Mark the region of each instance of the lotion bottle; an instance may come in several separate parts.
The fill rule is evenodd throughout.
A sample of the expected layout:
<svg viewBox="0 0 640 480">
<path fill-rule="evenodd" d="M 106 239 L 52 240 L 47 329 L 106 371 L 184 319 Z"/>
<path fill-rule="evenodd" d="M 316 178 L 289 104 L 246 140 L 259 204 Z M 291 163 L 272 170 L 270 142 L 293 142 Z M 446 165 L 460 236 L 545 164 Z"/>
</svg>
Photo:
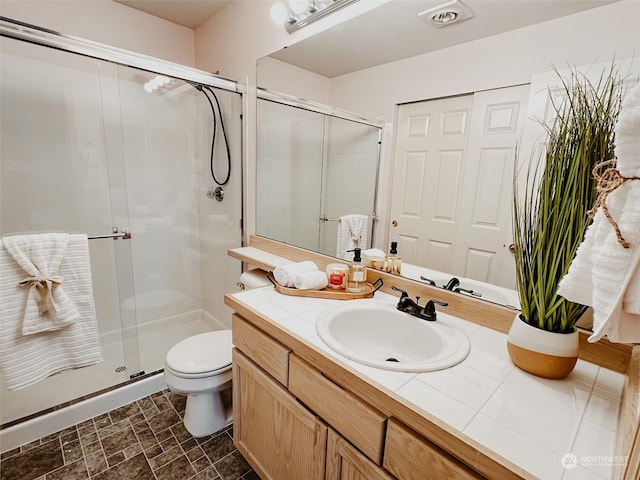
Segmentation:
<svg viewBox="0 0 640 480">
<path fill-rule="evenodd" d="M 353 262 L 349 265 L 347 273 L 346 292 L 351 293 L 362 293 L 365 291 L 366 273 L 366 269 L 361 260 L 361 248 L 356 248 L 353 250 L 354 254 Z"/>
<path fill-rule="evenodd" d="M 390 273 L 399 275 L 401 272 L 402 259 L 398 256 L 397 251 L 397 242 L 391 242 L 391 246 L 389 254 L 386 259 L 386 271 Z"/>
</svg>

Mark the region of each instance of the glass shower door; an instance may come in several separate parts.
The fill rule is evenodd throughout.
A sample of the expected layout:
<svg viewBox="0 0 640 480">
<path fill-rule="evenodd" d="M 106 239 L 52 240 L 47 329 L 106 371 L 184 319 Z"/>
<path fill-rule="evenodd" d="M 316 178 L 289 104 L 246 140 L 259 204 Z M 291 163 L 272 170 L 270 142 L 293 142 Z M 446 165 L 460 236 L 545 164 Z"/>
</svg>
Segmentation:
<svg viewBox="0 0 640 480">
<path fill-rule="evenodd" d="M 40 47 L 15 40 L 2 38 L 1 113 L 0 190 L 0 236 L 63 232 L 98 237 L 111 234 L 113 226 L 128 227 L 129 221 L 126 209 L 126 189 L 122 166 L 117 162 L 121 144 L 118 139 L 117 88 L 110 82 L 107 70 L 113 66 L 86 57 Z M 135 318 L 120 315 L 121 298 L 132 295 L 130 240 L 108 238 L 89 239 L 90 266 L 99 340 L 103 361 L 92 366 L 64 371 L 19 390 L 9 391 L 4 384 L 0 390 L 0 424 L 5 425 L 18 419 L 118 384 L 128 379 L 131 372 L 140 371 L 134 330 Z M 20 342 L 20 337 L 11 337 L 3 331 L 7 349 Z M 20 323 L 20 318 L 3 318 L 2 322 Z"/>
</svg>

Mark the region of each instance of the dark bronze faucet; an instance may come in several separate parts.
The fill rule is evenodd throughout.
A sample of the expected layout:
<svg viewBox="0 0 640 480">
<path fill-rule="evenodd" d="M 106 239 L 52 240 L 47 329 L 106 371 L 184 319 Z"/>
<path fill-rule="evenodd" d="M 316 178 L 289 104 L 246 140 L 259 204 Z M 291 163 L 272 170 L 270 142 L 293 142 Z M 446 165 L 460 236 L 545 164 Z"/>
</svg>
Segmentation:
<svg viewBox="0 0 640 480">
<path fill-rule="evenodd" d="M 391 289 L 397 291 L 402 292 L 396 308 L 401 311 L 424 320 L 431 321 L 435 321 L 437 318 L 437 314 L 435 304 L 443 306 L 447 306 L 447 303 L 431 299 L 422 308 L 419 304 L 420 297 L 416 297 L 415 301 L 409 298 L 408 292 L 391 285 Z"/>
<path fill-rule="evenodd" d="M 460 280 L 456 277 L 452 277 L 447 284 L 443 286 L 444 289 L 449 291 L 453 291 L 456 286 L 457 288 L 460 284 Z"/>
</svg>

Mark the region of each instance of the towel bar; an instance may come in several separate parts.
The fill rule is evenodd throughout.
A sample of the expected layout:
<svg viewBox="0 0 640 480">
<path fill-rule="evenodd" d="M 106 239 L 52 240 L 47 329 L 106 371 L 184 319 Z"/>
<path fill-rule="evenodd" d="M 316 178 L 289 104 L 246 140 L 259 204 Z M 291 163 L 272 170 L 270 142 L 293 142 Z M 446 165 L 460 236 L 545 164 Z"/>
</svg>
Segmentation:
<svg viewBox="0 0 640 480">
<path fill-rule="evenodd" d="M 102 239 L 113 238 L 114 240 L 121 239 L 131 239 L 131 232 L 125 228 L 121 229 L 118 227 L 113 227 L 113 233 L 104 235 L 89 236 L 87 237 L 89 240 L 98 239 Z"/>
<path fill-rule="evenodd" d="M 336 221 L 340 221 L 340 218 L 333 219 L 329 218 L 324 215 L 319 216 L 319 220 L 323 222 Z M 375 215 L 368 216 L 370 217 L 372 221 L 377 221 L 378 219 L 377 215 L 373 214 Z"/>
</svg>

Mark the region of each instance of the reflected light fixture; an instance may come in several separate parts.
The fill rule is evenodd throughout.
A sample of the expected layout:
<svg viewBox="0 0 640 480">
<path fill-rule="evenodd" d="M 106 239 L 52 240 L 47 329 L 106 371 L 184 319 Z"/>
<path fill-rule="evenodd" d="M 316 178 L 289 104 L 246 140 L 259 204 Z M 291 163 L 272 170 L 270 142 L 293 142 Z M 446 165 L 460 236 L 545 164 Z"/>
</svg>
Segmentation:
<svg viewBox="0 0 640 480">
<path fill-rule="evenodd" d="M 416 14 L 418 17 L 428 19 L 435 25 L 441 27 L 462 21 L 472 17 L 473 13 L 470 9 L 459 0 L 453 0 L 448 2 L 427 10 L 422 11 Z"/>
<path fill-rule="evenodd" d="M 279 25 L 284 25 L 286 30 L 291 33 L 309 24 L 358 1 L 359 0 L 288 0 L 287 4 L 281 1 L 272 4 L 270 11 L 270 15 L 273 22 Z"/>
</svg>

